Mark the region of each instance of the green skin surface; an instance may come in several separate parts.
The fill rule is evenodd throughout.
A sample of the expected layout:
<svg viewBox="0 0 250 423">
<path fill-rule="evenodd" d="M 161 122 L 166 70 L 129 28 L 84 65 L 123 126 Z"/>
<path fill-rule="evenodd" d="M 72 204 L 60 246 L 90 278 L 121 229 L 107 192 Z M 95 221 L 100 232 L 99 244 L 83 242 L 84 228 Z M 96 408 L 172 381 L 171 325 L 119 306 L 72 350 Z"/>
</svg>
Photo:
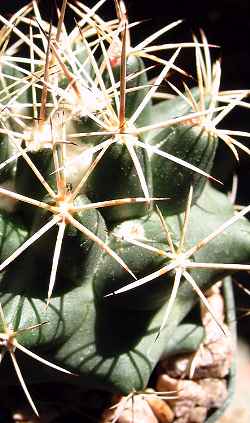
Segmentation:
<svg viewBox="0 0 250 423">
<path fill-rule="evenodd" d="M 125 145 L 115 144 L 110 147 L 96 167 L 89 178 L 87 183 L 86 192 L 87 196 L 94 202 L 114 199 L 144 197 L 136 170 L 126 146 Z M 111 224 L 129 219 L 143 216 L 149 212 L 152 207 L 146 203 L 131 204 L 113 207 L 103 208 L 101 212 L 107 222 Z M 148 156 L 144 149 L 135 147 L 135 151 L 138 158 L 146 180 L 150 195 L 152 196 L 152 182 L 151 169 Z"/>
<path fill-rule="evenodd" d="M 165 309 L 171 290 L 171 284 L 166 277 L 167 287 L 163 303 L 160 308 L 142 309 L 140 304 L 150 302 L 152 287 L 159 281 L 153 281 L 147 284 L 147 288 L 137 289 L 119 299 L 115 295 L 110 302 L 101 297 L 100 290 L 110 289 L 110 279 L 118 289 L 120 269 L 114 263 L 113 278 L 110 278 L 110 259 L 103 253 L 97 255 L 97 247 L 93 246 L 90 251 L 83 275 L 77 282 L 78 287 L 69 282 L 66 290 L 58 277 L 55 292 L 46 313 L 44 307 L 47 283 L 39 290 L 39 284 L 34 285 L 32 291 L 26 283 L 27 273 L 23 269 L 23 274 L 14 267 L 22 266 L 26 270 L 25 257 L 17 264 L 5 273 L 1 289 L 1 302 L 3 303 L 7 320 L 11 321 L 21 306 L 17 328 L 47 320 L 50 324 L 42 326 L 38 331 L 22 333 L 17 339 L 24 345 L 34 348 L 37 352 L 58 364 L 70 369 L 79 374 L 79 378 L 66 377 L 68 383 L 76 383 L 126 393 L 133 389 L 143 389 L 146 385 L 153 369 L 165 350 L 166 340 L 171 338 L 178 324 L 187 314 L 197 300 L 197 296 L 186 282 L 182 283 L 172 311 L 174 318 L 170 319 L 156 344 L 154 340 L 163 318 Z M 194 259 L 198 261 L 243 263 L 249 261 L 250 253 L 250 225 L 244 217 L 203 249 L 196 254 Z M 186 243 L 187 247 L 207 235 L 233 214 L 232 207 L 226 197 L 208 186 L 199 200 L 198 205 L 192 207 L 190 222 Z M 205 290 L 223 276 L 221 271 L 194 270 L 192 275 L 203 290 Z M 48 372 L 35 364 L 26 374 L 33 381 L 45 381 Z M 180 220 L 184 217 L 175 215 L 167 219 L 175 240 L 180 236 Z M 152 221 L 156 222 L 158 216 L 154 214 L 150 218 L 140 219 L 139 223 L 149 228 L 147 233 L 152 236 Z M 130 263 L 132 270 L 139 265 L 135 253 L 132 249 Z M 160 229 L 156 234 L 156 240 L 161 244 L 165 242 L 163 233 Z M 41 269 L 34 267 L 33 280 L 37 278 Z M 113 243 L 112 232 L 107 239 L 108 244 Z M 127 252 L 117 249 L 123 258 Z M 134 305 L 131 310 L 130 298 L 134 298 Z M 17 273 L 20 278 L 14 278 L 13 273 Z M 102 273 L 102 280 L 97 276 Z M 205 219 L 206 225 L 201 224 Z M 138 303 L 136 308 L 136 298 Z"/>
<path fill-rule="evenodd" d="M 17 339 L 21 344 L 59 365 L 73 371 L 78 377 L 65 376 L 32 361 L 17 352 L 17 357 L 26 379 L 29 383 L 56 381 L 78 384 L 87 389 L 92 387 L 127 394 L 134 389 L 140 390 L 146 387 L 152 371 L 162 356 L 173 352 L 176 346 L 167 342 L 181 330 L 179 326 L 199 299 L 187 282 L 182 281 L 169 319 L 158 340 L 154 342 L 163 318 L 171 294 L 173 274 L 163 276 L 125 294 L 104 298 L 104 295 L 133 281 L 132 277 L 128 274 L 110 257 L 69 225 L 65 234 L 55 287 L 49 306 L 45 308 L 50 271 L 57 230 L 52 230 L 24 253 L 3 272 L 0 288 L 0 298 L 7 322 L 14 322 L 15 329 L 49 321 L 37 330 L 22 332 Z M 226 196 L 205 184 L 204 178 L 155 155 L 149 158 L 142 149 L 137 151 L 151 196 L 171 197 L 159 203 L 176 245 L 180 239 L 185 207 L 190 186 L 194 186 L 194 199 L 184 248 L 189 248 L 216 229 L 234 214 L 233 208 Z M 116 238 L 115 234 L 131 235 L 129 228 L 133 227 L 153 242 L 154 246 L 169 250 L 165 233 L 156 212 L 144 204 L 132 204 L 105 210 L 82 212 L 76 218 L 114 249 L 136 275 L 138 279 L 164 266 L 168 261 L 164 258 Z M 86 193 L 89 198 L 79 196 L 76 200 L 83 204 L 89 201 L 129 197 L 142 196 L 140 184 L 130 158 L 122 146 L 117 145 L 108 150 L 90 177 Z M 197 133 L 197 128 L 182 126 L 148 133 L 146 141 L 199 167 L 207 172 L 211 171 L 217 142 Z M 246 219 L 242 218 L 194 255 L 191 260 L 214 263 L 250 263 L 250 225 Z M 10 216 L 1 211 L 0 222 L 1 262 L 6 258 L 48 219 L 47 214 L 22 205 L 22 214 L 18 206 L 15 214 Z M 187 113 L 187 105 L 181 98 L 153 105 L 148 104 L 135 125 L 140 125 Z M 16 175 L 17 191 L 43 200 L 44 192 L 29 171 L 26 164 L 20 158 Z M 220 270 L 196 270 L 190 272 L 203 292 L 228 273 Z M 127 94 L 126 117 L 132 116 L 148 89 Z M 198 329 L 194 338 L 176 343 L 180 351 L 187 351 L 198 347 L 203 335 Z M 16 383 L 16 376 L 9 371 L 10 362 L 3 359 L 0 384 Z M 54 182 L 50 180 L 51 166 L 43 162 L 46 151 L 36 153 L 42 157 L 39 166 L 44 176 L 53 186 Z M 127 72 L 131 74 L 141 69 L 141 59 L 129 57 Z M 74 121 L 84 133 L 89 131 L 88 118 Z M 136 86 L 145 84 L 147 80 L 131 80 Z M 80 141 L 92 144 L 100 141 L 96 139 Z M 21 214 L 25 224 L 20 223 Z M 116 79 L 120 71 L 118 66 Z"/>
<path fill-rule="evenodd" d="M 37 178 L 32 170 L 24 158 L 20 157 L 17 161 L 15 177 L 15 189 L 17 193 L 41 201 L 47 192 L 41 182 Z M 52 151 L 52 149 L 45 149 L 28 153 L 29 157 L 51 187 L 54 191 L 56 187 L 56 181 L 55 174 L 51 174 L 54 170 Z M 19 202 L 17 207 L 18 211 L 28 226 L 32 224 L 36 209 L 34 206 Z"/>
<path fill-rule="evenodd" d="M 6 64 L 1 64 L 1 72 L 5 75 L 0 81 L 0 87 L 1 95 L 4 99 L 6 97 L 5 101 L 1 102 L 1 111 L 3 122 L 1 122 L 1 127 L 3 127 L 13 131 L 18 131 L 22 130 L 16 119 L 13 118 L 12 113 L 12 109 L 9 105 L 9 98 L 7 98 L 7 93 L 11 94 L 12 93 L 16 95 L 15 91 L 19 88 L 20 90 L 21 84 L 18 85 L 13 83 L 12 77 L 19 78 L 24 76 L 21 72 Z M 0 134 L 0 164 L 12 156 L 13 152 L 13 146 L 10 138 L 6 135 Z M 15 161 L 14 161 L 0 170 L 0 182 L 2 183 L 9 179 L 13 177 L 15 172 Z M 16 96 L 16 102 L 21 104 L 24 103 L 28 103 L 30 100 L 28 96 L 28 91 L 24 90 L 21 94 Z M 22 107 L 20 112 L 24 115 L 30 115 L 30 109 Z M 4 117 L 4 113 L 9 116 L 5 121 Z M 6 90 L 6 86 L 8 86 L 8 90 Z M 13 87 L 9 87 L 10 84 Z"/>
<path fill-rule="evenodd" d="M 169 199 L 163 205 L 162 209 L 164 214 L 170 215 L 182 212 L 185 209 L 191 184 L 194 188 L 193 193 L 192 204 L 194 204 L 200 196 L 206 182 L 206 177 L 192 171 L 185 167 L 170 161 L 166 164 L 166 159 L 155 154 L 151 157 L 151 164 L 153 176 L 153 188 L 155 197 L 164 197 Z M 217 146 L 217 139 L 198 126 L 182 125 L 184 126 L 177 126 L 164 129 L 155 136 L 154 140 L 154 144 L 163 151 L 185 161 L 209 174 L 211 171 Z"/>
</svg>

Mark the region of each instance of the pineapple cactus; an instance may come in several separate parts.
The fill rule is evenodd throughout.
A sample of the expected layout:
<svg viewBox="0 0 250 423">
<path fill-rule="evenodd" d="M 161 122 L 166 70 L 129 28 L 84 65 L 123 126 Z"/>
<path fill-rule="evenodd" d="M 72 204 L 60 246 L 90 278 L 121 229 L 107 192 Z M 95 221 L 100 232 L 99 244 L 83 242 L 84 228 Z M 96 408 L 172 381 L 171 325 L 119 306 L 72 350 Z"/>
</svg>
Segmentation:
<svg viewBox="0 0 250 423">
<path fill-rule="evenodd" d="M 220 182 L 211 175 L 218 143 L 225 142 L 238 161 L 240 149 L 249 154 L 249 149 L 234 137 L 250 135 L 239 130 L 231 131 L 217 127 L 223 119 L 236 106 L 245 107 L 246 90 L 220 92 L 221 62 L 211 63 L 210 47 L 203 32 L 188 43 L 156 45 L 155 41 L 181 22 L 173 22 L 135 46 L 131 45 L 130 32 L 135 24 L 129 23 L 123 1 L 115 1 L 116 18 L 109 21 L 98 15 L 102 0 L 90 8 L 83 3 L 64 0 L 58 15 L 57 27 L 45 21 L 41 15 L 38 2 L 33 0 L 7 20 L 1 15 L 0 103 L 1 253 L 0 315 L 1 319 L 0 341 L 2 353 L 9 352 L 19 380 L 34 412 L 38 411 L 27 384 L 54 381 L 128 395 L 132 392 L 145 389 L 153 369 L 168 349 L 169 341 L 181 326 L 183 320 L 199 301 L 206 307 L 225 336 L 230 336 L 227 326 L 218 320 L 204 293 L 219 280 L 235 271 L 250 270 L 250 225 L 244 216 L 250 211 L 249 205 L 236 212 L 229 198 L 218 190 Z M 185 47 L 195 52 L 197 86 L 192 88 L 185 82 L 183 91 L 169 82 L 172 95 L 162 92 L 161 87 L 172 69 L 182 78 L 187 73 L 175 63 Z M 7 386 L 16 382 L 8 360 L 3 359 L 1 365 L 1 383 Z M 67 29 L 67 14 L 69 10 L 74 14 L 75 28 Z M 156 66 L 161 69 L 152 82 L 148 75 Z M 164 50 L 167 58 L 158 57 L 156 52 Z M 15 357 L 16 348 L 26 353 Z M 26 359 L 25 354 L 33 358 L 33 363 Z"/>
</svg>

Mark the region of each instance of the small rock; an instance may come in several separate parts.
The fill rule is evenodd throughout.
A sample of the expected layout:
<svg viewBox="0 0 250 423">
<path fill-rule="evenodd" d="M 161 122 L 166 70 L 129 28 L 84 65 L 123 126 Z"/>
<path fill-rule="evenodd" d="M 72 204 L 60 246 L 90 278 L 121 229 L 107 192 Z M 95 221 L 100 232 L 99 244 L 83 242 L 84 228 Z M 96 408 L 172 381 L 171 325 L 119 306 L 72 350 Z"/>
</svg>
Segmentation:
<svg viewBox="0 0 250 423">
<path fill-rule="evenodd" d="M 167 374 L 160 374 L 157 380 L 156 385 L 156 390 L 160 392 L 164 392 L 177 391 L 178 384 L 178 380 L 175 379 L 171 377 Z"/>
<path fill-rule="evenodd" d="M 189 418 L 189 422 L 192 423 L 202 423 L 205 421 L 207 414 L 207 408 L 205 407 L 195 407 L 190 410 Z"/>
<path fill-rule="evenodd" d="M 199 385 L 202 389 L 205 395 L 206 401 L 204 405 L 209 409 L 210 408 L 220 408 L 224 403 L 227 398 L 228 394 L 225 380 L 216 379 L 212 378 L 208 378 L 210 379 L 203 379 L 198 382 Z"/>
<path fill-rule="evenodd" d="M 205 422 L 208 410 L 215 408 L 220 408 L 224 403 L 228 396 L 227 387 L 227 382 L 225 378 L 228 374 L 231 367 L 234 350 L 234 344 L 232 338 L 225 336 L 207 309 L 202 304 L 202 321 L 205 329 L 206 337 L 199 349 L 196 353 L 179 355 L 162 361 L 159 368 L 159 374 L 156 386 L 156 391 L 177 391 L 177 399 L 172 399 L 167 401 L 175 415 L 173 423 L 201 423 Z M 207 299 L 218 321 L 225 326 L 224 319 L 224 302 L 218 285 L 212 288 L 206 293 Z"/>
<path fill-rule="evenodd" d="M 189 380 L 177 380 L 170 377 L 166 374 L 161 374 L 158 378 L 156 386 L 156 389 L 161 392 L 173 390 L 171 391 L 177 391 L 177 399 L 167 400 L 171 404 L 181 400 L 195 401 L 197 403 L 203 403 L 205 400 L 203 390 L 196 382 Z"/>
<path fill-rule="evenodd" d="M 171 406 L 177 419 L 183 418 L 183 423 L 189 422 L 189 418 L 191 410 L 196 406 L 205 406 L 206 402 L 206 395 L 202 387 L 197 384 L 196 382 L 188 380 L 178 380 L 171 378 L 167 374 L 160 375 L 157 381 L 157 391 L 177 390 L 177 398 L 175 399 L 168 400 L 168 402 Z M 173 421 L 176 422 L 176 420 Z"/>
<path fill-rule="evenodd" d="M 167 402 L 162 399 L 158 398 L 148 397 L 147 400 L 152 410 L 157 418 L 159 423 L 172 423 L 174 419 L 174 414 Z"/>
<path fill-rule="evenodd" d="M 157 391 L 178 390 L 178 395 L 177 399 L 168 400 L 168 402 L 171 406 L 175 415 L 176 419 L 183 418 L 183 422 L 202 423 L 205 419 L 207 412 L 210 408 L 220 408 L 224 403 L 228 395 L 226 384 L 225 380 L 210 378 L 203 379 L 198 381 L 184 380 L 178 380 L 171 378 L 168 375 L 164 374 L 159 376 L 157 383 Z M 176 423 L 177 419 L 173 421 Z"/>
<path fill-rule="evenodd" d="M 188 423 L 188 416 L 184 417 L 180 417 L 180 418 L 174 420 L 174 423 Z"/>
</svg>

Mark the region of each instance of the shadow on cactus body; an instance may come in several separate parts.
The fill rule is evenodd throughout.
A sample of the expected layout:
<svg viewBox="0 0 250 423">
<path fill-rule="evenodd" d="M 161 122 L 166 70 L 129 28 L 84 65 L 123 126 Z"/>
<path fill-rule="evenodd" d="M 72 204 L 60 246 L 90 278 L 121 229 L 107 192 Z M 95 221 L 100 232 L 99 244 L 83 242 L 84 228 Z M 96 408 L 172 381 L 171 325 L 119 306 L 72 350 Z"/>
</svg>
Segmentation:
<svg viewBox="0 0 250 423">
<path fill-rule="evenodd" d="M 57 363 L 78 373 L 80 378 L 68 379 L 69 383 L 76 383 L 124 392 L 145 387 L 152 370 L 165 349 L 167 340 L 197 300 L 197 295 L 186 282 L 182 281 L 172 312 L 172 317 L 166 325 L 160 338 L 154 343 L 171 290 L 171 279 L 162 277 L 162 282 L 154 280 L 142 289 L 140 287 L 126 294 L 105 299 L 102 294 L 119 287 L 127 281 L 120 280 L 120 269 L 115 264 L 111 272 L 111 259 L 104 254 L 98 257 L 95 250 L 89 256 L 85 274 L 78 282 L 79 286 L 62 293 L 60 288 L 56 288 L 46 313 L 44 306 L 46 299 L 46 286 L 43 290 L 44 299 L 33 298 L 30 293 L 40 289 L 35 286 L 31 292 L 25 284 L 27 277 L 27 266 L 23 267 L 23 272 L 17 271 L 19 263 L 5 273 L 1 289 L 1 296 L 7 319 L 12 321 L 16 319 L 18 327 L 49 320 L 49 324 L 40 328 L 39 333 L 20 335 L 20 342 L 39 351 L 47 351 L 48 357 Z M 250 252 L 249 247 L 250 228 L 246 219 L 240 219 L 234 225 L 205 247 L 194 257 L 195 261 L 207 262 L 236 263 L 249 261 Z M 193 206 L 190 218 L 187 246 L 188 248 L 220 226 L 224 221 L 232 216 L 232 207 L 226 197 L 208 186 L 197 206 Z M 146 237 L 155 233 L 157 243 L 163 246 L 164 238 L 157 215 L 153 214 L 150 218 L 132 221 L 136 225 L 143 226 Z M 191 274 L 202 289 L 206 289 L 222 277 L 225 272 L 220 270 L 203 270 L 195 269 Z M 167 285 L 161 295 L 162 306 L 152 310 L 146 310 L 151 300 L 155 300 L 151 296 L 155 284 Z M 138 277 L 145 275 L 143 264 L 139 270 L 137 257 L 141 250 L 131 249 L 130 267 L 137 272 Z M 169 224 L 177 239 L 180 235 L 180 228 L 183 216 L 168 217 Z M 46 380 L 42 369 L 32 369 L 30 375 L 33 381 Z M 120 233 L 126 222 L 114 227 L 113 232 Z M 35 266 L 32 280 L 36 278 L 41 270 Z M 130 255 L 121 247 L 119 252 L 122 257 Z M 114 243 L 114 239 L 111 232 L 108 242 Z M 145 261 L 153 259 L 146 253 Z M 157 225 L 159 230 L 153 232 L 152 227 Z M 20 285 L 23 277 L 23 292 Z M 92 292 L 94 283 L 96 295 Z M 18 273 L 19 279 L 13 276 Z M 202 223 L 206 219 L 206 226 Z M 60 287 L 60 278 L 57 284 Z M 20 260 L 25 262 L 25 257 Z"/>
</svg>

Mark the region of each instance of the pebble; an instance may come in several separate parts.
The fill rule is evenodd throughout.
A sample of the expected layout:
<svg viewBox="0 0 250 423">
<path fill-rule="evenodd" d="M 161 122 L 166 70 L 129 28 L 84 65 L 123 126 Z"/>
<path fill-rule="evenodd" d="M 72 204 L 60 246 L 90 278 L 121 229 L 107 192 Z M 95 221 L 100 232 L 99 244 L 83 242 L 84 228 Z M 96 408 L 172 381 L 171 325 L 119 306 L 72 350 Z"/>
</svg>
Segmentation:
<svg viewBox="0 0 250 423">
<path fill-rule="evenodd" d="M 152 410 L 157 418 L 159 423 L 172 423 L 174 419 L 174 414 L 167 402 L 162 399 L 149 397 L 147 400 Z"/>
</svg>

